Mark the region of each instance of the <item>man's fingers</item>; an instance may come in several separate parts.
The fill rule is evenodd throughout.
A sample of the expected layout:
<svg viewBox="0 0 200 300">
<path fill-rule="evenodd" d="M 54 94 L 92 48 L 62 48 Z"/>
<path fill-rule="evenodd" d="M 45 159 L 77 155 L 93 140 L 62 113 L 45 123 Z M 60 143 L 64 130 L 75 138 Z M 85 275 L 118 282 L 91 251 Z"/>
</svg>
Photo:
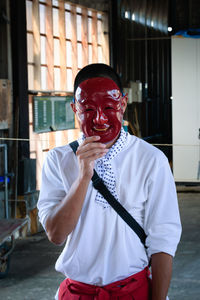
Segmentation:
<svg viewBox="0 0 200 300">
<path fill-rule="evenodd" d="M 89 143 L 98 141 L 100 138 L 100 136 L 90 136 L 92 137 L 88 137 L 84 140 L 82 145 L 85 145 Z"/>
<path fill-rule="evenodd" d="M 93 136 L 88 138 L 78 147 L 77 151 L 77 155 L 81 155 L 80 154 L 85 152 L 89 152 L 95 149 L 101 151 L 101 150 L 106 148 L 106 145 L 102 143 L 98 143 L 98 139 L 96 139 L 100 137 Z"/>
<path fill-rule="evenodd" d="M 95 160 L 104 156 L 105 154 L 106 153 L 98 152 L 100 153 L 96 153 L 84 159 L 84 162 L 87 164 L 91 163 L 89 162 L 94 162 Z"/>
<path fill-rule="evenodd" d="M 104 156 L 108 151 L 103 143 L 99 143 L 98 140 L 101 138 L 98 136 L 93 136 L 85 139 L 83 143 L 78 147 L 77 152 L 76 152 L 79 163 L 80 171 L 83 176 L 88 176 L 91 178 L 93 173 L 94 163 L 95 160 Z"/>
<path fill-rule="evenodd" d="M 101 143 L 89 143 L 85 145 L 81 145 L 77 150 L 77 156 L 80 153 L 91 151 L 97 149 L 102 150 L 106 149 L 106 145 L 105 145 Z"/>
<path fill-rule="evenodd" d="M 93 136 L 85 139 L 83 143 L 79 146 L 76 153 L 80 164 L 85 167 L 85 172 L 89 167 L 90 169 L 90 163 L 95 161 L 95 160 L 104 156 L 108 151 L 108 150 L 104 144 L 103 143 L 99 143 L 98 140 L 100 139 L 99 136 Z"/>
<path fill-rule="evenodd" d="M 81 159 L 88 159 L 86 158 L 94 159 L 94 157 L 98 156 L 100 157 L 104 155 L 108 152 L 108 149 L 104 149 L 94 148 L 95 149 L 90 149 L 90 151 L 81 152 L 77 153 L 78 157 Z"/>
</svg>

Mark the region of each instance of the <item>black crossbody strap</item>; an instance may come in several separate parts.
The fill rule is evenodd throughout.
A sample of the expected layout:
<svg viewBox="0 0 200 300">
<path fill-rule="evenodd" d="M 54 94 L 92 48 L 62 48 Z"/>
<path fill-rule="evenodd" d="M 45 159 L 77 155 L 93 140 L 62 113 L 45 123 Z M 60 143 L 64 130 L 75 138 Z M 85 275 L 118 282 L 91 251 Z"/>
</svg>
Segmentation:
<svg viewBox="0 0 200 300">
<path fill-rule="evenodd" d="M 79 145 L 78 141 L 76 140 L 74 141 L 69 144 L 75 154 L 76 154 L 77 149 Z"/>
<path fill-rule="evenodd" d="M 111 193 L 105 185 L 103 181 L 98 175 L 96 171 L 94 169 L 94 174 L 92 178 L 93 184 L 93 185 L 102 195 L 112 207 L 120 216 L 132 229 L 138 236 L 146 248 L 145 244 L 146 236 L 146 235 L 143 229 L 140 225 L 130 214 L 116 199 Z M 74 152 L 75 154 L 79 144 L 75 141 L 69 144 Z"/>
</svg>

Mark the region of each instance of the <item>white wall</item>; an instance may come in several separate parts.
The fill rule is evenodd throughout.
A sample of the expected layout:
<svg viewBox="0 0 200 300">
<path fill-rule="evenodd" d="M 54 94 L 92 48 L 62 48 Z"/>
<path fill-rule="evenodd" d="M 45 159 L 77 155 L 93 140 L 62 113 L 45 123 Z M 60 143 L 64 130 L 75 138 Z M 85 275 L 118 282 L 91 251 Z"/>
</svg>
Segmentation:
<svg viewBox="0 0 200 300">
<path fill-rule="evenodd" d="M 200 139 L 198 138 L 200 125 L 200 39 L 185 38 L 179 37 L 172 37 L 172 94 L 173 98 L 172 103 L 172 115 L 173 137 L 173 168 L 174 176 L 176 181 L 195 182 L 200 180 L 197 175 L 199 166 L 200 156 Z"/>
</svg>

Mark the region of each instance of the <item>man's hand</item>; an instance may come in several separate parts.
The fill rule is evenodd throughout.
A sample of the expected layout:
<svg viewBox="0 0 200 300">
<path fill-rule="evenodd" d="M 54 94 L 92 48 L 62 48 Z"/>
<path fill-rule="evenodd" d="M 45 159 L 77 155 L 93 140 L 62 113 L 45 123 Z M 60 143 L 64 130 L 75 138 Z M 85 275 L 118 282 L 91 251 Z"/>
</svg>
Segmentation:
<svg viewBox="0 0 200 300">
<path fill-rule="evenodd" d="M 170 282 L 172 273 L 172 260 L 173 260 L 172 256 L 166 253 L 162 252 L 161 253 L 157 253 L 152 255 L 151 265 L 152 269 L 152 300 L 166 300 L 167 295 Z"/>
<path fill-rule="evenodd" d="M 95 160 L 105 155 L 108 151 L 108 149 L 106 149 L 106 145 L 102 143 L 97 143 L 100 138 L 99 136 L 93 136 L 85 139 L 81 146 L 79 146 L 77 151 L 76 154 L 78 159 L 79 167 L 79 174 L 80 178 L 88 179 L 89 180 L 91 179 L 93 175 L 94 163 Z"/>
</svg>

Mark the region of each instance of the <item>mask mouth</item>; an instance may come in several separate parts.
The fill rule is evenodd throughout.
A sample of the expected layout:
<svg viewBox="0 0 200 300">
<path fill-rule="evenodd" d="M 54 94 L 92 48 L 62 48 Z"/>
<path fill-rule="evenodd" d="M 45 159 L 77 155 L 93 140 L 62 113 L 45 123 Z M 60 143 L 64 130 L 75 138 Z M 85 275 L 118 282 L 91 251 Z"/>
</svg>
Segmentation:
<svg viewBox="0 0 200 300">
<path fill-rule="evenodd" d="M 103 127 L 95 127 L 97 126 L 93 127 L 94 130 L 99 132 L 103 132 L 107 131 L 110 127 L 110 126 L 105 124 Z"/>
</svg>

